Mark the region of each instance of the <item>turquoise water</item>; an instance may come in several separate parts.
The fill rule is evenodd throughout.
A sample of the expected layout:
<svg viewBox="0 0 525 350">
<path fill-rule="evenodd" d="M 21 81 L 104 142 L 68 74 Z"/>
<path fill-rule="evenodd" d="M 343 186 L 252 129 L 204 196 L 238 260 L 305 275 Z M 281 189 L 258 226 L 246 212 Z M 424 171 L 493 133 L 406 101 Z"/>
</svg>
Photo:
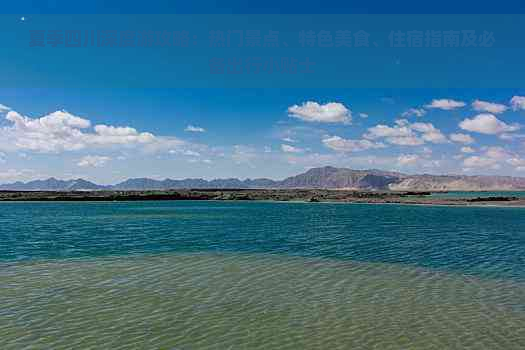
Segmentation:
<svg viewBox="0 0 525 350">
<path fill-rule="evenodd" d="M 47 203 L 0 203 L 0 342 L 2 349 L 409 349 L 524 349 L 525 342 L 525 208 L 491 208 L 310 203 L 227 202 L 189 202 Z"/>
<path fill-rule="evenodd" d="M 95 257 L 112 255 L 151 254 L 170 252 L 213 252 L 268 253 L 309 257 L 317 257 L 366 262 L 399 263 L 492 277 L 525 278 L 525 208 L 489 208 L 400 206 L 394 205 L 355 205 L 314 203 L 212 202 L 165 202 L 72 203 L 0 203 L 0 260 L 9 261 Z"/>
</svg>

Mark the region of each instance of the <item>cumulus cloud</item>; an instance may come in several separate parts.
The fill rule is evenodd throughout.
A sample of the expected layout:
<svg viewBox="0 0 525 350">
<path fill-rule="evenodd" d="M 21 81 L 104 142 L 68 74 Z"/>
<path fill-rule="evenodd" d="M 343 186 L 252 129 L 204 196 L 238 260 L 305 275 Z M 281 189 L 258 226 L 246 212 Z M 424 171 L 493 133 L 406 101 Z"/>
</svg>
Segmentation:
<svg viewBox="0 0 525 350">
<path fill-rule="evenodd" d="M 497 160 L 488 157 L 478 156 L 470 156 L 472 157 L 465 158 L 463 161 L 463 165 L 467 171 L 473 168 L 480 168 L 499 169 L 500 167 Z"/>
<path fill-rule="evenodd" d="M 473 109 L 477 111 L 484 112 L 488 112 L 494 114 L 499 114 L 505 112 L 508 108 L 508 107 L 502 104 L 493 103 L 479 100 L 475 100 L 472 104 Z"/>
<path fill-rule="evenodd" d="M 285 144 L 282 144 L 281 146 L 281 150 L 286 153 L 302 153 L 304 150 L 300 148 Z"/>
<path fill-rule="evenodd" d="M 499 134 L 508 132 L 512 132 L 517 130 L 521 127 L 519 125 L 515 124 L 510 125 L 500 120 L 492 114 L 484 113 L 485 114 L 480 114 L 471 119 L 464 119 L 459 125 L 460 128 L 467 131 L 476 132 L 486 134 Z"/>
<path fill-rule="evenodd" d="M 416 166 L 424 168 L 432 168 L 437 167 L 441 164 L 438 160 L 434 160 L 421 157 L 420 155 L 414 154 L 403 154 L 397 157 L 397 165 L 401 167 L 412 167 Z"/>
<path fill-rule="evenodd" d="M 406 155 L 400 155 L 397 160 L 398 160 L 398 164 L 402 166 L 411 165 L 416 165 L 419 160 L 420 159 L 418 155 L 413 154 L 410 154 Z"/>
<path fill-rule="evenodd" d="M 394 145 L 403 146 L 417 146 L 422 145 L 426 142 L 420 138 L 416 136 L 408 136 L 406 137 L 390 137 L 386 139 L 387 142 Z"/>
<path fill-rule="evenodd" d="M 478 161 L 478 167 L 484 167 L 481 165 L 486 164 L 492 169 L 499 169 L 503 164 L 507 164 L 513 167 L 517 171 L 525 171 L 525 159 L 521 158 L 519 155 L 504 148 L 500 146 L 491 146 L 484 148 L 484 155 L 478 159 L 474 159 Z"/>
<path fill-rule="evenodd" d="M 190 125 L 188 125 L 185 129 L 185 131 L 190 132 L 199 132 L 201 133 L 207 131 L 204 128 L 196 126 Z"/>
<path fill-rule="evenodd" d="M 466 105 L 464 102 L 451 99 L 435 99 L 429 104 L 425 105 L 426 108 L 434 109 L 451 110 L 463 107 Z"/>
<path fill-rule="evenodd" d="M 454 142 L 466 144 L 471 144 L 475 142 L 474 138 L 471 136 L 467 134 L 459 133 L 454 133 L 449 135 L 451 141 L 452 140 Z"/>
<path fill-rule="evenodd" d="M 502 147 L 497 146 L 484 147 L 484 154 L 480 156 L 472 156 L 464 159 L 463 164 L 465 168 L 464 170 L 467 170 L 475 168 L 485 168 L 495 170 L 500 169 L 502 164 L 506 162 L 509 163 L 509 159 L 516 159 L 513 154 Z"/>
<path fill-rule="evenodd" d="M 323 139 L 322 142 L 326 147 L 339 152 L 356 152 L 371 149 L 382 148 L 386 146 L 382 143 L 378 143 L 370 141 L 365 139 L 359 140 L 345 139 L 338 136 L 330 136 Z"/>
<path fill-rule="evenodd" d="M 300 105 L 294 105 L 288 108 L 288 112 L 290 116 L 305 121 L 310 122 L 333 123 L 350 123 L 352 118 L 352 114 L 350 110 L 341 103 L 334 102 L 330 102 L 323 105 L 316 102 L 308 101 L 299 106 Z"/>
<path fill-rule="evenodd" d="M 403 112 L 401 116 L 404 118 L 407 118 L 413 116 L 420 117 L 424 116 L 427 112 L 425 109 L 421 108 L 411 108 L 404 112 Z"/>
<path fill-rule="evenodd" d="M 425 141 L 433 143 L 444 143 L 448 141 L 445 135 L 441 133 L 441 131 L 433 126 L 431 123 L 422 123 L 418 122 L 418 123 L 409 124 L 411 129 L 422 133 L 421 138 Z"/>
<path fill-rule="evenodd" d="M 367 118 L 370 116 L 366 113 L 359 113 L 359 116 L 362 118 Z"/>
<path fill-rule="evenodd" d="M 472 147 L 466 146 L 465 146 L 461 148 L 461 152 L 464 153 L 474 153 L 475 151 Z"/>
<path fill-rule="evenodd" d="M 94 156 L 88 155 L 79 160 L 77 164 L 78 166 L 83 167 L 100 167 L 104 166 L 107 162 L 111 160 L 111 158 L 106 156 Z"/>
<path fill-rule="evenodd" d="M 424 144 L 425 142 L 436 143 L 442 143 L 447 142 L 446 136 L 438 129 L 434 127 L 432 123 L 410 123 L 405 119 L 398 119 L 393 127 L 380 124 L 368 129 L 368 132 L 363 136 L 367 139 L 375 139 L 384 138 L 386 142 L 397 145 L 410 146 L 415 146 Z"/>
<path fill-rule="evenodd" d="M 502 147 L 498 146 L 492 146 L 490 147 L 485 148 L 485 155 L 490 158 L 493 159 L 500 161 L 498 160 L 504 160 L 510 157 L 511 153 L 506 150 Z"/>
<path fill-rule="evenodd" d="M 94 127 L 95 133 L 94 135 L 87 135 L 88 142 L 104 145 L 105 144 L 147 144 L 155 141 L 155 135 L 146 132 L 140 133 L 135 129 L 130 127 L 119 127 L 103 125 L 98 125 Z"/>
<path fill-rule="evenodd" d="M 12 125 L 0 129 L 0 133 L 4 142 L 2 142 L 2 147 L 43 152 L 56 152 L 66 150 L 68 151 L 81 149 L 85 147 L 85 135 L 82 130 L 91 127 L 89 120 L 74 116 L 64 111 L 58 111 L 37 119 L 33 119 L 21 115 L 14 111 L 8 111 L 6 118 Z"/>
<path fill-rule="evenodd" d="M 2 104 L 0 104 L 0 113 L 4 113 L 9 111 L 10 109 L 11 111 L 11 108 Z"/>
<path fill-rule="evenodd" d="M 91 130 L 91 122 L 84 118 L 79 117 L 65 111 L 57 111 L 39 118 L 30 118 L 22 115 L 12 110 L 7 113 L 6 118 L 10 125 L 0 128 L 0 149 L 7 151 L 18 151 L 23 150 L 41 153 L 57 153 L 67 151 L 75 151 L 93 147 L 124 146 L 132 146 L 141 145 L 159 147 L 161 142 L 171 146 L 175 143 L 182 143 L 176 138 L 159 138 L 148 132 L 140 132 L 133 128 L 107 125 L 95 125 Z"/>
<path fill-rule="evenodd" d="M 408 122 L 405 119 L 396 121 L 396 125 L 391 127 L 386 125 L 380 124 L 373 127 L 369 128 L 367 133 L 363 136 L 367 139 L 377 139 L 384 138 L 389 143 L 399 145 L 419 145 L 424 144 L 424 141 L 418 137 L 410 127 Z"/>
<path fill-rule="evenodd" d="M 518 110 L 525 110 L 525 96 L 513 96 L 510 102 L 513 110 L 517 111 Z"/>
</svg>

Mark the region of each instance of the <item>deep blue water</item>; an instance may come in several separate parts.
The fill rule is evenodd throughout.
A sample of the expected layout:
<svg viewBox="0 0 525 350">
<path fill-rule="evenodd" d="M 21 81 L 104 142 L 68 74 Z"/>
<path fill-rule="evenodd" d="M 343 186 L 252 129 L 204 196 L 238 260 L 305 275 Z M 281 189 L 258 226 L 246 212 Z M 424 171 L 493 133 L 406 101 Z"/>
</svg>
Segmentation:
<svg viewBox="0 0 525 350">
<path fill-rule="evenodd" d="M 0 260 L 5 262 L 40 259 L 54 259 L 169 252 L 212 252 L 267 253 L 329 258 L 368 262 L 400 263 L 490 277 L 525 279 L 525 208 L 501 208 L 337 204 L 317 203 L 221 202 L 164 202 L 149 202 L 81 203 L 0 203 Z"/>
</svg>

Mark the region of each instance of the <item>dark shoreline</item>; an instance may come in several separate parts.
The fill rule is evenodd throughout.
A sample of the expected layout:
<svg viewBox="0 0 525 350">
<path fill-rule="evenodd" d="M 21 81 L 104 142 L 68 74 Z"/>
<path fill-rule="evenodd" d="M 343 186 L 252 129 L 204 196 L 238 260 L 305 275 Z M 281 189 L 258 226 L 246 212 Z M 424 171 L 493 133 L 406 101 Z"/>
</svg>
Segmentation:
<svg viewBox="0 0 525 350">
<path fill-rule="evenodd" d="M 131 191 L 75 191 L 67 192 L 59 191 L 55 192 L 51 191 L 0 191 L 0 201 L 79 201 L 137 201 L 160 200 L 203 200 L 268 201 L 330 202 L 353 203 L 378 203 L 436 205 L 458 205 L 465 206 L 472 205 L 525 206 L 525 198 L 519 198 L 510 196 L 465 198 L 430 198 L 430 192 L 386 192 L 320 189 L 189 189 L 183 190 Z"/>
</svg>

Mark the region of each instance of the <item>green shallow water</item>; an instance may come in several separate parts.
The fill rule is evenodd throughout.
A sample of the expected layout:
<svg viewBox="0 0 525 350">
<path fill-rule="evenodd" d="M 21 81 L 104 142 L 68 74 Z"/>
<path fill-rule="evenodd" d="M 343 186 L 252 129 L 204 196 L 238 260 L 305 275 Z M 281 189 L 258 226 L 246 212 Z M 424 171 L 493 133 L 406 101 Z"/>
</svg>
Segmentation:
<svg viewBox="0 0 525 350">
<path fill-rule="evenodd" d="M 342 261 L 323 258 L 294 257 L 261 254 L 168 253 L 164 254 L 0 263 L 0 331 L 1 349 L 316 349 L 525 349 L 525 283 L 519 280 L 481 278 L 399 264 Z"/>
</svg>

